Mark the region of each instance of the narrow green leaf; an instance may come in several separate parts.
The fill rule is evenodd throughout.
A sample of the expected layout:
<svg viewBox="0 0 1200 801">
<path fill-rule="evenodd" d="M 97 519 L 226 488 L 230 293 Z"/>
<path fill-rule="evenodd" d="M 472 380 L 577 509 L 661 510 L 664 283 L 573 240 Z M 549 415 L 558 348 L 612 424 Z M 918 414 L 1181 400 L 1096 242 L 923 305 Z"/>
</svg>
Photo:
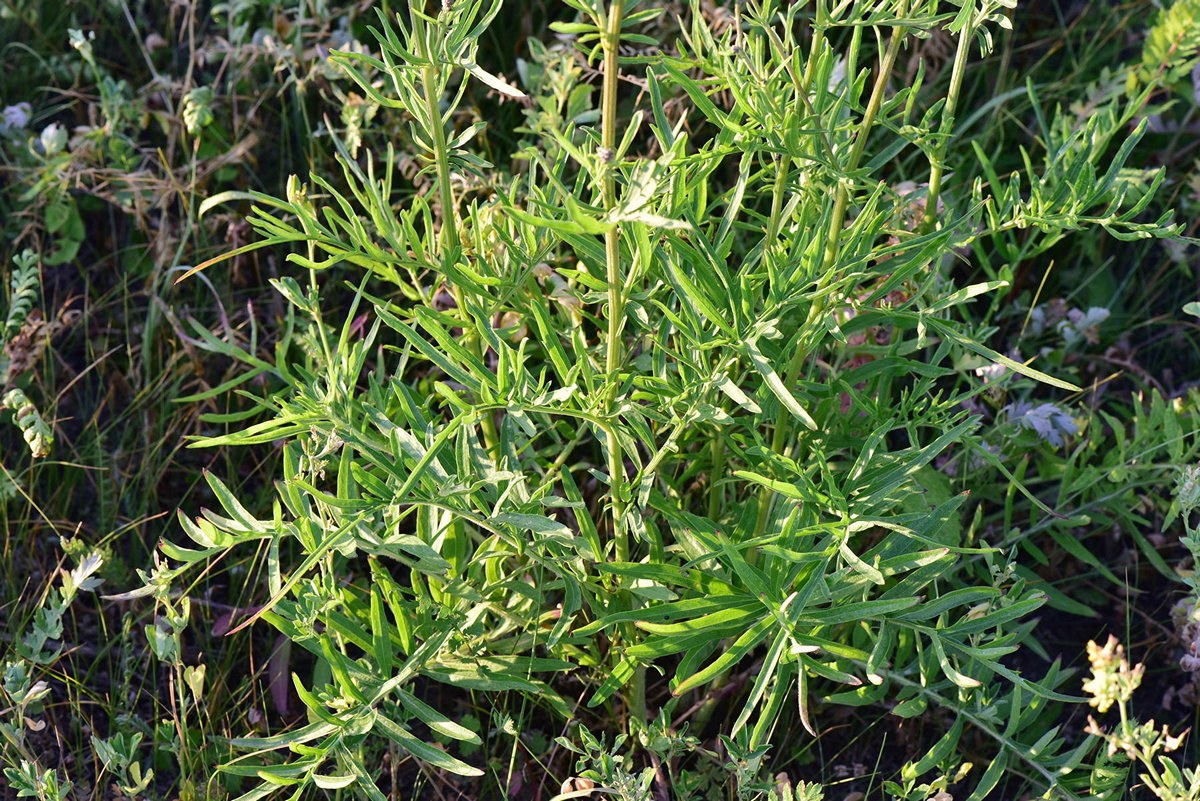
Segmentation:
<svg viewBox="0 0 1200 801">
<path fill-rule="evenodd" d="M 475 744 L 481 742 L 478 734 L 464 727 L 403 689 L 398 689 L 395 694 L 404 708 L 424 723 L 431 729 L 449 738 Z"/>
<path fill-rule="evenodd" d="M 742 343 L 743 349 L 756 370 L 764 377 L 767 386 L 789 412 L 799 419 L 805 426 L 812 430 L 817 430 L 817 423 L 802 407 L 785 385 L 771 364 L 759 350 L 755 341 L 751 340 Z"/>
<path fill-rule="evenodd" d="M 940 320 L 924 315 L 923 319 L 928 327 L 969 350 L 994 362 L 999 363 L 1018 373 L 1046 384 L 1073 392 L 1081 392 L 1081 388 L 1069 382 L 1056 378 L 1003 355 L 985 346 Z"/>
<path fill-rule="evenodd" d="M 433 766 L 457 775 L 466 776 L 477 776 L 484 775 L 482 771 L 419 739 L 406 729 L 382 714 L 376 713 L 375 720 L 375 727 L 409 753 Z"/>
</svg>

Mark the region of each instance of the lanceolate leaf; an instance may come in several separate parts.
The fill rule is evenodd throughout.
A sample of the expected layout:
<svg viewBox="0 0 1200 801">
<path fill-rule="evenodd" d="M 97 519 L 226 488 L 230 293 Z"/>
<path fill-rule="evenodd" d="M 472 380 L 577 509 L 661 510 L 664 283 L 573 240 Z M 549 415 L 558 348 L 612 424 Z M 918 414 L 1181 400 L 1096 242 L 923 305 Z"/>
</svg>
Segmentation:
<svg viewBox="0 0 1200 801">
<path fill-rule="evenodd" d="M 406 751 L 435 766 L 454 774 L 465 776 L 475 776 L 482 775 L 483 771 L 467 764 L 455 758 L 443 751 L 418 739 L 409 731 L 380 713 L 375 719 L 376 728 Z"/>
</svg>

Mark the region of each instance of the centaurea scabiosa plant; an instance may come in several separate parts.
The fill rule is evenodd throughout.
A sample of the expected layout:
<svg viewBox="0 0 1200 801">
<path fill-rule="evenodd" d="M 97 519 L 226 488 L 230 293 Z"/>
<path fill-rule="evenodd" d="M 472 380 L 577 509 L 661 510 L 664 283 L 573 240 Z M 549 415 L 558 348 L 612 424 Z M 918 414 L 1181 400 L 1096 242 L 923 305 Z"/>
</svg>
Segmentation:
<svg viewBox="0 0 1200 801">
<path fill-rule="evenodd" d="M 260 240 L 195 268 L 250 249 L 286 246 L 291 270 L 273 283 L 288 302 L 287 335 L 270 354 L 246 351 L 197 326 L 204 347 L 247 363 L 244 379 L 190 399 L 199 402 L 234 388 L 254 407 L 196 445 L 283 442 L 283 467 L 272 502 L 255 509 L 209 474 L 221 510 L 179 516 L 191 546 L 168 544 L 145 592 L 164 600 L 185 571 L 232 548 L 263 547 L 268 570 L 259 605 L 233 629 L 269 625 L 309 655 L 291 676 L 310 717 L 306 726 L 234 742 L 250 753 L 221 770 L 265 782 L 250 794 L 350 786 L 369 798 L 384 798 L 372 778 L 372 757 L 386 747 L 465 780 L 510 785 L 517 749 L 480 767 L 454 745 L 496 747 L 455 720 L 456 692 L 502 705 L 511 697 L 564 726 L 609 721 L 651 755 L 649 720 L 676 716 L 709 726 L 720 698 L 733 706 L 720 731 L 728 750 L 764 757 L 792 718 L 814 737 L 829 705 L 886 707 L 902 718 L 947 710 L 953 723 L 887 787 L 897 798 L 936 793 L 969 775 L 981 800 L 1009 774 L 1063 799 L 1087 795 L 1090 748 L 1073 748 L 1041 723 L 1049 705 L 1073 703 L 1058 663 L 1032 678 L 1004 661 L 1031 641 L 1028 619 L 1047 599 L 1028 579 L 967 569 L 996 550 L 960 520 L 969 490 L 938 473 L 935 459 L 960 453 L 987 456 L 967 401 L 982 390 L 965 354 L 1054 393 L 1078 387 L 991 347 L 964 310 L 1006 281 L 961 282 L 951 265 L 1017 230 L 1039 245 L 1092 225 L 1125 237 L 1172 236 L 1169 219 L 1143 220 L 1146 198 L 1117 179 L 1141 131 L 1127 135 L 1124 102 L 1073 130 L 1059 126 L 1045 167 L 1000 178 L 989 155 L 957 142 L 964 71 L 1007 22 L 1012 1 L 742 2 L 730 25 L 710 25 L 697 2 L 678 18 L 636 0 L 568 0 L 557 50 L 543 45 L 523 87 L 478 66 L 478 43 L 499 8 L 484 0 L 460 0 L 433 10 L 418 2 L 374 28 L 378 53 L 334 53 L 364 93 L 406 125 L 429 191 L 398 183 L 394 149 L 342 162 L 342 175 L 292 179 L 286 198 L 231 192 L 209 203 L 249 199 Z M 937 92 L 897 80 L 899 57 L 935 35 L 955 41 L 955 60 Z M 473 93 L 522 107 L 526 125 L 505 136 L 455 113 Z"/>
</svg>

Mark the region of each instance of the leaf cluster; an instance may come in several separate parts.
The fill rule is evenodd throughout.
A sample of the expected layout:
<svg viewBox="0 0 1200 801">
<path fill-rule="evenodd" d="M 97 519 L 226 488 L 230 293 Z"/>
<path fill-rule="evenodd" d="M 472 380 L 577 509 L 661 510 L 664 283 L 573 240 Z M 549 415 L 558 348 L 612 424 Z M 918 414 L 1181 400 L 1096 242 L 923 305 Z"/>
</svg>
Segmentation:
<svg viewBox="0 0 1200 801">
<path fill-rule="evenodd" d="M 1036 229 L 1044 247 L 1080 227 L 1097 226 L 1121 238 L 1174 236 L 1167 219 L 1140 221 L 1163 177 L 1141 186 L 1122 171 L 1142 132 L 1120 134 L 1136 112 L 1115 102 L 1090 121 L 1042 120 L 1046 158 L 1003 179 L 979 148 L 980 180 L 945 179 L 963 65 L 975 37 L 1007 22 L 1008 2 L 965 2 L 951 15 L 931 3 L 833 3 L 746 2 L 735 25 L 717 32 L 694 4 L 669 52 L 621 59 L 621 42 L 646 43 L 623 24 L 646 24 L 654 14 L 573 3 L 579 19 L 558 25 L 588 63 L 601 58 L 601 114 L 565 113 L 582 72 L 530 86 L 538 113 L 520 146 L 520 169 L 504 173 L 471 150 L 485 134 L 482 124 L 459 125 L 454 113 L 472 80 L 513 99 L 524 94 L 476 65 L 477 42 L 498 7 L 466 0 L 430 16 L 418 5 L 375 29 L 379 56 L 343 51 L 334 57 L 376 104 L 405 113 L 435 187 L 421 196 L 397 188 L 394 152 L 360 162 L 343 153 L 341 177 L 290 181 L 286 197 L 226 192 L 205 204 L 248 199 L 259 240 L 194 268 L 266 246 L 287 246 L 300 274 L 272 282 L 288 304 L 283 336 L 270 354 L 195 330 L 202 348 L 244 362 L 248 372 L 189 401 L 237 390 L 250 410 L 204 417 L 231 430 L 198 440 L 198 447 L 284 443 L 274 497 L 257 512 L 211 473 L 206 479 L 221 508 L 178 517 L 190 545 L 167 544 L 142 593 L 169 605 L 171 588 L 189 569 L 237 548 L 265 550 L 267 597 L 237 628 L 263 620 L 313 658 L 312 677 L 291 676 L 311 722 L 296 730 L 233 742 L 250 753 L 222 770 L 260 783 L 242 798 L 348 786 L 381 800 L 364 755 L 378 741 L 452 774 L 477 777 L 483 770 L 424 739 L 480 743 L 426 688 L 517 696 L 551 717 L 575 718 L 563 687 L 580 681 L 584 705 L 644 733 L 652 702 L 671 713 L 686 699 L 703 705 L 733 679 L 743 685 L 722 735 L 746 753 L 761 753 L 779 734 L 794 702 L 801 725 L 815 736 L 825 706 L 882 706 L 903 719 L 945 709 L 955 722 L 886 788 L 895 797 L 923 797 L 966 775 L 964 732 L 981 734 L 989 751 L 970 798 L 983 800 L 1010 774 L 1059 797 L 1083 797 L 1097 740 L 1072 741 L 1054 719 L 1068 674 L 1056 661 L 1036 680 L 1011 666 L 1018 652 L 1039 650 L 1031 617 L 1051 598 L 1032 575 L 994 569 L 1006 547 L 961 522 L 970 487 L 940 472 L 948 461 L 975 456 L 1012 473 L 986 447 L 965 358 L 988 360 L 1056 391 L 1079 388 L 988 345 L 991 330 L 970 320 L 969 303 L 1006 286 L 1006 281 L 961 282 L 952 264 L 1019 229 Z M 936 31 L 960 42 L 948 96 L 929 102 L 916 83 L 893 90 L 892 72 L 901 48 Z M 642 793 L 653 775 L 610 763 L 607 775 Z M 929 169 L 926 185 L 891 170 L 901 157 Z M 616 105 L 620 77 L 635 77 L 641 91 Z M 475 193 L 466 175 L 488 179 L 492 193 Z M 666 693 L 647 692 L 657 674 Z"/>
</svg>

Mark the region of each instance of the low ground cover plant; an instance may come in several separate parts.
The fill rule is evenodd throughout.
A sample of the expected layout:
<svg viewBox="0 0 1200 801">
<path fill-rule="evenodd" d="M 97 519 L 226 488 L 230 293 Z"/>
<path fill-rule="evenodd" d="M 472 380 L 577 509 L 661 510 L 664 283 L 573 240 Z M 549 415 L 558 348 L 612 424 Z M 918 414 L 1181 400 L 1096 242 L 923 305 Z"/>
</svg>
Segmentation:
<svg viewBox="0 0 1200 801">
<path fill-rule="evenodd" d="M 1174 504 L 1145 499 L 1196 461 L 1196 394 L 1150 391 L 1128 402 L 1125 420 L 1080 400 L 1105 386 L 1093 350 L 1114 310 L 1029 287 L 1028 265 L 1105 236 L 1129 248 L 1160 239 L 1187 253 L 1186 225 L 1166 208 L 1169 172 L 1136 158 L 1152 125 L 1189 124 L 1169 102 L 1195 63 L 1200 20 L 1185 2 L 1162 11 L 1140 51 L 1090 85 L 1086 110 L 1045 99 L 1046 87 L 1018 79 L 988 95 L 967 77 L 1021 13 L 1014 0 L 740 3 L 730 8 L 568 1 L 509 71 L 488 63 L 500 5 L 482 0 L 383 7 L 328 57 L 356 93 L 328 134 L 337 158 L 274 194 L 229 188 L 196 205 L 198 219 L 240 203 L 254 238 L 170 276 L 187 286 L 266 249 L 286 255 L 269 283 L 283 301 L 269 332 L 170 317 L 188 347 L 238 368 L 177 402 L 205 408 L 193 447 L 277 451 L 243 487 L 206 470 L 207 507 L 180 508 L 174 533 L 106 601 L 149 610 L 137 626 L 164 675 L 170 726 L 115 725 L 89 741 L 101 775 L 131 798 L 174 786 L 185 797 L 586 797 L 594 792 L 630 799 L 841 797 L 835 762 L 813 747 L 845 727 L 844 749 L 869 739 L 881 762 L 855 792 L 893 799 L 1118 798 L 1140 780 L 1161 798 L 1191 797 L 1195 778 L 1159 759 L 1164 740 L 1124 754 L 1110 746 L 1154 729 L 1127 722 L 1134 678 L 1115 645 L 1091 649 L 1091 682 L 1047 646 L 1037 624 L 1048 616 L 1104 617 L 1095 598 L 1132 587 L 1131 568 L 1110 564 L 1103 532 L 1119 530 L 1135 579 L 1180 580 L 1148 526 L 1192 524 L 1186 480 Z M 74 790 L 25 745 L 26 719 L 50 688 L 33 673 L 57 662 L 62 613 L 104 561 L 73 545 L 81 562 L 6 667 L 8 780 L 24 794 L 63 799 Z M 192 645 L 199 607 L 221 603 L 220 636 L 247 638 L 276 713 L 300 704 L 291 722 L 258 718 L 213 738 L 205 699 L 220 678 Z M 1122 729 L 1080 722 L 1087 692 L 1120 700 Z M 244 582 L 226 596 L 196 592 L 206 573 L 230 559 Z M 190 93 L 181 116 L 194 137 L 212 122 L 213 95 Z M 1096 581 L 1081 593 L 1050 577 L 1063 560 Z M 26 432 L 37 409 L 25 394 L 11 401 Z M 1035 144 L 1015 146 L 1007 127 L 1032 127 Z M 386 146 L 363 130 L 386 125 Z"/>
</svg>

